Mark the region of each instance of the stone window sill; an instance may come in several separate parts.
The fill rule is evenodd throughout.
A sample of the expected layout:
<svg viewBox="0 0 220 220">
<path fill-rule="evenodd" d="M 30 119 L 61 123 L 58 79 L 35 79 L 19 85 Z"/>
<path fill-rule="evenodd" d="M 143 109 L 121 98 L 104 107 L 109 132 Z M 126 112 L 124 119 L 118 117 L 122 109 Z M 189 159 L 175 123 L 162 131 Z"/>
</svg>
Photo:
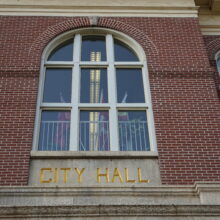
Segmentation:
<svg viewBox="0 0 220 220">
<path fill-rule="evenodd" d="M 53 159 L 58 158 L 62 159 L 63 158 L 69 158 L 88 159 L 92 158 L 95 159 L 121 159 L 150 158 L 158 158 L 158 152 L 146 151 L 148 152 L 140 151 L 123 151 L 125 152 L 119 151 L 121 152 L 113 151 L 98 152 L 92 151 L 94 152 L 85 151 L 81 152 L 77 151 L 31 151 L 31 157 L 32 159 L 37 158 Z"/>
</svg>

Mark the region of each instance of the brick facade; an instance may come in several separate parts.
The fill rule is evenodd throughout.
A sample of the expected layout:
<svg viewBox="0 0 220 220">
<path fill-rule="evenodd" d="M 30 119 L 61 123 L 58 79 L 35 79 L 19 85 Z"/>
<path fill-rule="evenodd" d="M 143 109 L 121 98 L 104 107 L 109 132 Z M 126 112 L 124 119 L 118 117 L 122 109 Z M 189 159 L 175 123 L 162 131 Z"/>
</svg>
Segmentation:
<svg viewBox="0 0 220 220">
<path fill-rule="evenodd" d="M 194 18 L 99 18 L 97 26 L 117 30 L 123 32 L 136 40 L 145 50 L 148 62 L 151 91 L 161 172 L 162 184 L 191 184 L 198 181 L 220 180 L 220 148 L 219 144 L 220 136 L 220 102 L 217 94 L 215 70 L 209 61 L 206 48 L 198 24 L 198 19 Z M 41 55 L 44 48 L 53 38 L 66 31 L 90 26 L 89 18 L 44 17 L 25 17 L 1 16 L 0 21 L 0 26 L 4 33 L 0 39 L 1 50 L 5 52 L 0 54 L 0 97 L 0 115 L 1 119 L 0 126 L 0 185 L 27 185 L 30 156 L 32 144 L 39 76 Z M 206 46 L 211 42 L 211 37 L 205 37 Z"/>
<path fill-rule="evenodd" d="M 205 46 L 206 46 L 209 59 L 211 67 L 214 71 L 215 72 L 214 77 L 219 98 L 220 100 L 220 79 L 219 74 L 217 69 L 215 57 L 218 51 L 219 53 L 220 49 L 220 36 L 216 35 L 215 36 L 207 35 L 209 36 L 204 36 Z"/>
</svg>

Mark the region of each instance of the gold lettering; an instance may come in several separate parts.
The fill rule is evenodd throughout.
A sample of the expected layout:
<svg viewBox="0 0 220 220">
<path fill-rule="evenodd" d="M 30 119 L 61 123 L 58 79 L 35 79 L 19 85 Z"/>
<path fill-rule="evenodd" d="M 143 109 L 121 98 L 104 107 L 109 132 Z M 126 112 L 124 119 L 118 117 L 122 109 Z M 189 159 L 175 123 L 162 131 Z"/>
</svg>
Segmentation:
<svg viewBox="0 0 220 220">
<path fill-rule="evenodd" d="M 114 183 L 115 179 L 115 177 L 118 177 L 120 182 L 121 182 L 122 184 L 123 180 L 119 171 L 117 167 L 116 169 L 115 167 L 112 179 L 112 183 Z"/>
<path fill-rule="evenodd" d="M 58 177 L 58 169 L 56 167 L 54 170 L 54 183 L 57 183 Z"/>
<path fill-rule="evenodd" d="M 44 175 L 45 173 L 43 172 L 48 171 L 51 173 L 52 172 L 52 168 L 41 168 L 40 171 L 40 183 L 51 183 L 52 181 L 52 179 L 50 178 L 47 180 L 44 179 Z"/>
<path fill-rule="evenodd" d="M 151 180 L 146 180 L 142 179 L 141 170 L 141 168 L 138 168 L 138 179 L 139 183 L 149 183 L 150 181 Z"/>
<path fill-rule="evenodd" d="M 106 168 L 106 173 L 104 173 L 100 174 L 100 168 L 97 168 L 97 182 L 100 183 L 100 178 L 101 176 L 106 177 L 106 183 L 109 183 L 109 175 L 108 168 Z"/>
<path fill-rule="evenodd" d="M 68 172 L 72 169 L 68 168 L 60 168 L 60 170 L 64 171 L 64 180 L 63 178 L 64 183 L 67 183 L 68 179 Z"/>
<path fill-rule="evenodd" d="M 78 183 L 81 183 L 81 176 L 85 169 L 86 168 L 82 168 L 81 172 L 78 168 L 75 168 L 75 170 L 78 175 Z"/>
<path fill-rule="evenodd" d="M 127 183 L 135 183 L 136 181 L 137 180 L 133 180 L 129 179 L 128 170 L 128 168 L 125 168 L 125 178 Z"/>
</svg>

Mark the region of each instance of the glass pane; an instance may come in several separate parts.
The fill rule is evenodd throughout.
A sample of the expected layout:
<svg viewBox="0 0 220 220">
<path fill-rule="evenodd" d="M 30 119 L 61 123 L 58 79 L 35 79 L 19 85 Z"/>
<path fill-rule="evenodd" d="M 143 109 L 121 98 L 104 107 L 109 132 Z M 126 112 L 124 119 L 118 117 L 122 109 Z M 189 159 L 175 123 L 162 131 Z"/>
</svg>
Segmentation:
<svg viewBox="0 0 220 220">
<path fill-rule="evenodd" d="M 121 42 L 117 40 L 114 40 L 114 49 L 115 57 L 115 61 L 139 61 L 138 57 L 136 55 L 128 46 Z"/>
<path fill-rule="evenodd" d="M 107 77 L 107 73 L 106 69 L 82 69 L 81 72 L 81 90 L 80 95 L 81 93 L 81 97 L 80 99 L 81 103 L 107 103 L 108 101 L 108 96 Z"/>
<path fill-rule="evenodd" d="M 106 111 L 81 111 L 80 114 L 80 137 L 79 150 L 82 151 L 108 151 L 110 150 L 109 137 L 109 119 L 108 112 Z"/>
<path fill-rule="evenodd" d="M 120 151 L 146 151 L 150 150 L 149 138 L 148 131 L 147 120 L 145 111 L 119 111 L 118 113 L 119 129 L 119 139 Z"/>
<path fill-rule="evenodd" d="M 42 111 L 40 130 L 39 143 L 38 150 L 45 151 L 62 151 L 69 150 L 70 129 L 70 112 L 68 111 Z"/>
<path fill-rule="evenodd" d="M 47 102 L 52 103 L 50 102 L 57 103 L 55 102 L 60 103 L 71 102 L 71 93 L 72 69 L 48 69 L 46 70 L 44 86 L 43 102 Z"/>
<path fill-rule="evenodd" d="M 48 58 L 48 61 L 72 61 L 73 59 L 73 39 L 71 39 L 61 44 L 52 51 Z"/>
<path fill-rule="evenodd" d="M 82 61 L 94 61 L 92 62 L 106 61 L 106 54 L 105 37 L 103 36 L 84 36 L 82 39 Z"/>
<path fill-rule="evenodd" d="M 116 70 L 117 90 L 117 99 L 118 103 L 143 103 L 145 102 L 144 93 L 142 76 L 142 72 L 141 69 L 118 69 Z"/>
</svg>

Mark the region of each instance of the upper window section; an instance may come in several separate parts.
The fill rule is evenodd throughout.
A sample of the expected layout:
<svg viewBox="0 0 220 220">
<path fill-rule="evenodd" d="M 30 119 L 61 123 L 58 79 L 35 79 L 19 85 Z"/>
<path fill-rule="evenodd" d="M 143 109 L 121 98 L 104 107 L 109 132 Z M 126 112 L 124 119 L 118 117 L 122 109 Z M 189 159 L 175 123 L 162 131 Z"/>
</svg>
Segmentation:
<svg viewBox="0 0 220 220">
<path fill-rule="evenodd" d="M 48 58 L 48 61 L 72 61 L 73 59 L 73 39 L 69 39 L 71 40 L 68 40 L 63 43 L 55 48 L 50 54 Z"/>
<path fill-rule="evenodd" d="M 135 61 L 139 61 L 138 57 L 136 55 L 129 47 L 122 42 L 118 40 L 115 39 L 114 42 L 115 61 L 129 61 L 127 62 Z"/>
<path fill-rule="evenodd" d="M 106 51 L 105 36 L 83 36 L 82 39 L 82 51 L 81 60 L 84 61 L 91 61 L 93 62 L 106 61 Z"/>
</svg>

